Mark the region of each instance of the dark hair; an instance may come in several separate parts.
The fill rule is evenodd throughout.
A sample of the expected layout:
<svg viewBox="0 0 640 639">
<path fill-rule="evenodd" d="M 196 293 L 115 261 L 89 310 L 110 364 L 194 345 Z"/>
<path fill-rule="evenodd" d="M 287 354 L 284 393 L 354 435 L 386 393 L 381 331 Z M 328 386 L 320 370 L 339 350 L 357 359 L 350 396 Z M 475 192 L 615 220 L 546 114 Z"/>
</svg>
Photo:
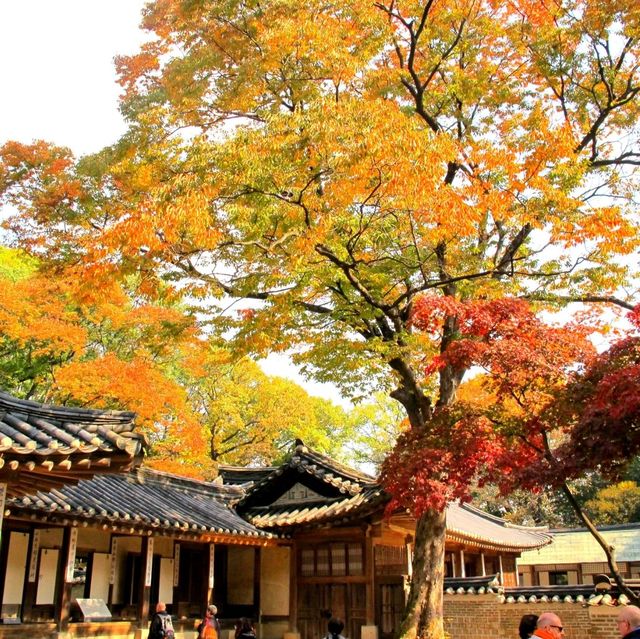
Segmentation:
<svg viewBox="0 0 640 639">
<path fill-rule="evenodd" d="M 255 631 L 251 619 L 245 617 L 241 617 L 236 621 L 235 626 L 235 637 L 236 639 L 241 636 L 255 636 Z"/>
<path fill-rule="evenodd" d="M 253 633 L 253 627 L 252 623 L 250 619 L 245 617 L 239 619 L 238 624 L 237 624 L 241 633 Z"/>
<path fill-rule="evenodd" d="M 331 618 L 328 623 L 328 630 L 332 637 L 332 639 L 336 639 L 340 634 L 344 628 L 344 624 L 343 621 L 337 618 Z"/>
<path fill-rule="evenodd" d="M 536 624 L 538 619 L 538 616 L 534 614 L 526 614 L 521 617 L 519 628 L 519 637 L 522 639 L 528 639 L 533 633 L 536 628 Z"/>
</svg>

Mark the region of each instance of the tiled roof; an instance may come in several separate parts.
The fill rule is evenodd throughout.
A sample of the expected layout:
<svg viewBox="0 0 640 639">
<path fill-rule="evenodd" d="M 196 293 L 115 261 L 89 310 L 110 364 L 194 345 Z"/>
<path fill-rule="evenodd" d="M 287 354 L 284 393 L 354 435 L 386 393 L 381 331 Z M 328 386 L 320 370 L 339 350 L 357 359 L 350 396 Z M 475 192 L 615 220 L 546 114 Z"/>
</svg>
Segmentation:
<svg viewBox="0 0 640 639">
<path fill-rule="evenodd" d="M 480 547 L 487 547 L 518 551 L 541 547 L 551 542 L 551 537 L 546 529 L 517 526 L 497 517 L 491 515 L 468 504 L 459 505 L 452 503 L 447 506 L 447 538 L 465 543 L 472 543 Z"/>
<path fill-rule="evenodd" d="M 374 477 L 349 468 L 303 445 L 297 445 L 291 459 L 262 477 L 257 474 L 257 480 L 247 490 L 246 496 L 238 503 L 240 512 L 259 528 L 278 530 L 284 532 L 296 526 L 324 525 L 330 522 L 353 520 L 381 511 L 389 496 Z M 447 510 L 447 539 L 481 548 L 519 551 L 536 548 L 551 542 L 550 536 L 541 529 L 516 526 L 468 505 L 450 504 Z M 317 492 L 324 486 L 325 492 L 312 498 L 287 503 L 277 499 L 295 481 L 305 481 Z M 403 515 L 408 527 L 415 526 L 415 520 Z"/>
<path fill-rule="evenodd" d="M 296 446 L 294 453 L 290 459 L 282 465 L 273 469 L 269 474 L 257 480 L 247 491 L 245 498 L 241 500 L 240 505 L 254 505 L 254 496 L 269 489 L 269 485 L 277 485 L 281 483 L 281 478 L 287 474 L 291 475 L 293 470 L 299 475 L 306 475 L 346 495 L 355 495 L 361 492 L 365 487 L 379 488 L 375 478 L 343 465 L 328 457 L 310 449 L 302 444 Z"/>
<path fill-rule="evenodd" d="M 283 528 L 308 524 L 320 524 L 339 519 L 351 518 L 356 514 L 361 517 L 366 513 L 365 508 L 372 510 L 389 499 L 379 486 L 378 488 L 367 488 L 353 495 L 332 499 L 328 499 L 322 503 L 311 504 L 307 503 L 302 504 L 298 507 L 292 506 L 270 506 L 262 508 L 252 508 L 245 514 L 253 524 L 261 528 Z"/>
<path fill-rule="evenodd" d="M 212 540 L 233 537 L 256 543 L 273 536 L 269 533 L 259 530 L 236 514 L 231 505 L 241 494 L 241 489 L 181 477 L 145 468 L 140 468 L 126 474 L 118 475 L 103 475 L 49 492 L 39 492 L 35 495 L 12 499 L 6 503 L 12 517 L 34 517 L 49 520 L 64 519 L 96 525 L 102 524 L 140 534 L 150 533 L 173 535 L 186 534 L 195 538 L 208 538 Z"/>
<path fill-rule="evenodd" d="M 276 467 L 240 467 L 220 465 L 218 469 L 219 476 L 222 477 L 224 484 L 231 485 L 252 485 L 268 476 L 278 468 Z"/>
<path fill-rule="evenodd" d="M 56 487 L 97 473 L 118 472 L 132 468 L 142 458 L 144 442 L 142 436 L 134 432 L 134 413 L 129 412 L 54 406 L 16 398 L 0 391 L 0 481 L 8 483 L 8 494 L 29 494 L 38 489 Z"/>
<path fill-rule="evenodd" d="M 598 592 L 593 585 L 586 584 L 570 585 L 504 587 L 496 585 L 494 581 L 488 584 L 473 583 L 476 578 L 457 578 L 455 579 L 445 579 L 445 595 L 494 595 L 500 603 L 506 604 L 547 603 L 556 604 L 560 603 L 569 604 L 574 603 L 583 606 L 624 606 L 630 604 L 629 598 L 624 594 L 619 594 L 615 591 L 608 593 Z"/>
</svg>

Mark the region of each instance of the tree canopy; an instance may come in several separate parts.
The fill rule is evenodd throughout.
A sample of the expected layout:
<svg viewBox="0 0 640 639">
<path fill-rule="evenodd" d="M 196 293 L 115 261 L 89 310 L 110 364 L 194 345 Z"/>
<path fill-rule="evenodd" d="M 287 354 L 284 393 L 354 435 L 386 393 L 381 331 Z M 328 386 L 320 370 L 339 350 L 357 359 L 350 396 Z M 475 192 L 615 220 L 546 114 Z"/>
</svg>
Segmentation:
<svg viewBox="0 0 640 639">
<path fill-rule="evenodd" d="M 523 298 L 560 305 L 569 300 L 632 304 L 615 296 L 628 275 L 625 257 L 637 250 L 636 168 L 640 163 L 638 140 L 638 6 L 625 0 L 571 0 L 550 4 L 516 0 L 333 1 L 158 0 L 146 6 L 144 24 L 155 37 L 136 55 L 118 59 L 129 131 L 113 148 L 75 163 L 64 150 L 41 145 L 8 144 L 1 151 L 0 192 L 20 211 L 8 224 L 22 244 L 90 285 L 135 276 L 140 296 L 151 298 L 162 291 L 198 299 L 212 329 L 253 354 L 290 349 L 309 375 L 336 382 L 353 395 L 386 389 L 403 407 L 412 429 L 436 435 L 446 424 L 432 420 L 434 408 L 451 406 L 470 360 L 449 358 L 425 375 L 423 361 L 448 350 L 460 332 L 459 302 Z M 443 504 L 425 499 L 416 532 L 414 579 L 400 636 L 442 637 Z M 415 303 L 430 296 L 450 300 L 431 326 L 415 331 L 411 322 Z M 472 441 L 472 431 L 449 429 L 443 436 Z"/>
</svg>

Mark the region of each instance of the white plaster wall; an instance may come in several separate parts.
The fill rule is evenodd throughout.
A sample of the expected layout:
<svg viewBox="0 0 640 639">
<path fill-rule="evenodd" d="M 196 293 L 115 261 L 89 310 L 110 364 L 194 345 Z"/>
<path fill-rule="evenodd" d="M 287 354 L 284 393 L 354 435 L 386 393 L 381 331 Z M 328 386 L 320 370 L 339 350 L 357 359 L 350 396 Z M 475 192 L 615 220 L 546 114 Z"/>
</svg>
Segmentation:
<svg viewBox="0 0 640 639">
<path fill-rule="evenodd" d="M 239 546 L 228 546 L 228 555 L 227 594 L 229 604 L 244 605 L 249 605 L 253 604 L 254 584 L 255 551 L 254 547 Z"/>
<path fill-rule="evenodd" d="M 290 547 L 266 547 L 261 550 L 261 562 L 260 589 L 261 609 L 262 615 L 289 615 L 290 556 Z"/>
<path fill-rule="evenodd" d="M 63 535 L 63 528 L 52 528 L 48 529 L 40 529 L 40 548 L 57 548 L 61 547 L 62 543 Z"/>
<path fill-rule="evenodd" d="M 97 529 L 78 527 L 78 533 L 77 548 L 102 553 L 110 553 L 110 540 L 111 536 L 110 531 L 106 531 Z"/>
<path fill-rule="evenodd" d="M 124 595 L 123 578 L 126 566 L 126 557 L 129 552 L 141 552 L 141 538 L 136 537 L 118 536 L 117 551 L 115 561 L 115 568 L 114 587 L 112 597 L 113 603 L 122 603 Z"/>
<path fill-rule="evenodd" d="M 8 552 L 2 605 L 21 605 L 25 579 L 27 570 L 27 557 L 29 542 L 29 533 L 13 532 L 2 541 L 6 543 L 8 537 L 9 548 Z"/>
<path fill-rule="evenodd" d="M 601 562 L 606 561 L 604 552 L 588 531 L 553 532 L 553 543 L 536 550 L 523 552 L 518 561 L 518 565 L 532 565 L 539 564 Z M 606 540 L 616 548 L 617 561 L 640 561 L 640 529 L 600 531 Z"/>
<path fill-rule="evenodd" d="M 90 598 L 101 599 L 106 602 L 108 601 L 109 589 L 110 563 L 111 557 L 109 553 L 93 553 L 92 569 L 90 577 Z"/>
<path fill-rule="evenodd" d="M 154 537 L 154 555 L 159 555 L 163 557 L 174 557 L 174 541 L 172 538 L 164 537 Z"/>
</svg>

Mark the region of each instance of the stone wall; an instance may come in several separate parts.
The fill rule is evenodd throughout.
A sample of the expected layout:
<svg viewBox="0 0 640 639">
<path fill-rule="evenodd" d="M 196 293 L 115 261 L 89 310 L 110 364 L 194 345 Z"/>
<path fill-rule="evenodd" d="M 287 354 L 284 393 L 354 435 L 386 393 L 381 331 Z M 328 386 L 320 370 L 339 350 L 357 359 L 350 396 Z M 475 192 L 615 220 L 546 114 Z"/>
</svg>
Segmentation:
<svg viewBox="0 0 640 639">
<path fill-rule="evenodd" d="M 503 603 L 498 595 L 445 595 L 444 606 L 445 630 L 450 639 L 518 639 L 518 628 L 521 617 L 525 614 L 540 614 L 546 611 L 552 611 L 559 615 L 565 628 L 565 639 L 619 639 L 616 621 L 619 609 L 615 607 L 603 606 L 591 606 L 580 603 Z"/>
</svg>

